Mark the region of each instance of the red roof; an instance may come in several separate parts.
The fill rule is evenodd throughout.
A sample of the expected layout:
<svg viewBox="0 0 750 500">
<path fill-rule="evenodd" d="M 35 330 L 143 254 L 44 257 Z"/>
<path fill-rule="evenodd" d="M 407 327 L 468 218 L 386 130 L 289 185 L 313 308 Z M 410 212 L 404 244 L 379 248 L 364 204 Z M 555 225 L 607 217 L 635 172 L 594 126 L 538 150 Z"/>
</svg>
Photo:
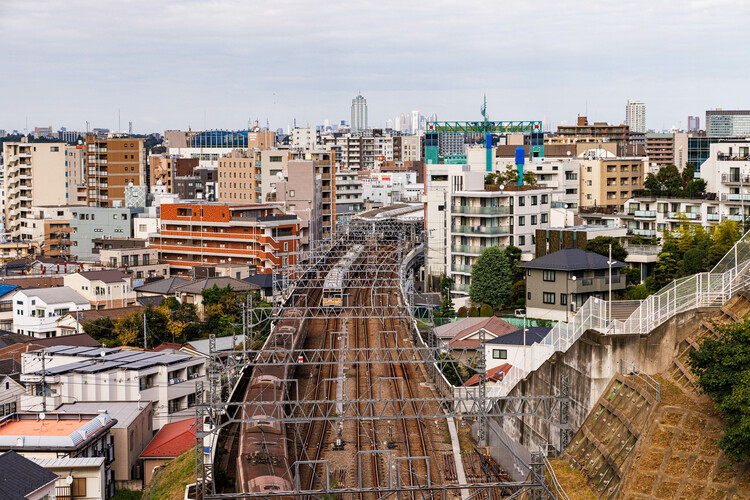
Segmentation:
<svg viewBox="0 0 750 500">
<path fill-rule="evenodd" d="M 487 372 L 486 378 L 487 382 L 496 382 L 501 380 L 511 369 L 512 365 L 505 363 L 489 370 Z M 478 385 L 479 381 L 479 375 L 475 374 L 468 380 L 464 384 L 465 387 L 469 387 L 471 386 Z"/>
<path fill-rule="evenodd" d="M 158 352 L 167 349 L 180 350 L 183 346 L 183 344 L 164 342 L 163 343 L 159 345 L 152 349 L 153 352 Z"/>
<path fill-rule="evenodd" d="M 449 347 L 457 349 L 462 348 L 476 348 L 480 347 L 478 339 L 466 339 L 483 328 L 489 335 L 484 336 L 486 341 L 506 334 L 517 330 L 517 327 L 495 316 L 490 316 L 484 321 L 471 325 L 454 336 L 449 342 Z"/>
<path fill-rule="evenodd" d="M 143 458 L 172 458 L 177 456 L 184 451 L 196 445 L 195 421 L 193 418 L 184 420 L 164 425 L 140 455 Z"/>
</svg>

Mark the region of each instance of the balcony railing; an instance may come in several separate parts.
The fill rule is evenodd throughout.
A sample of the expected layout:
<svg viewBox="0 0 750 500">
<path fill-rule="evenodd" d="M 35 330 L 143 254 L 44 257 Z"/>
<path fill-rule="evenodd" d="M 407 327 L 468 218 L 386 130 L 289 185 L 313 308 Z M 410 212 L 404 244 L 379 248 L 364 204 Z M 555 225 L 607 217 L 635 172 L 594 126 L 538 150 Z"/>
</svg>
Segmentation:
<svg viewBox="0 0 750 500">
<path fill-rule="evenodd" d="M 481 246 L 463 245 L 452 245 L 451 248 L 453 253 L 465 253 L 477 255 L 481 254 L 485 247 Z"/>
<path fill-rule="evenodd" d="M 668 218 L 674 218 L 678 219 L 682 217 L 683 216 L 690 220 L 700 220 L 700 217 L 701 218 L 699 213 L 683 212 L 669 212 L 667 215 Z"/>
<path fill-rule="evenodd" d="M 656 230 L 648 229 L 628 229 L 628 233 L 635 235 L 646 237 L 656 237 Z"/>
<path fill-rule="evenodd" d="M 709 221 L 719 221 L 720 219 L 720 214 L 716 213 L 708 213 L 706 216 L 706 220 Z"/>
<path fill-rule="evenodd" d="M 722 183 L 729 184 L 750 184 L 750 176 L 745 175 L 743 176 L 736 174 L 737 175 L 727 173 L 723 173 L 721 177 Z"/>
<path fill-rule="evenodd" d="M 453 213 L 472 214 L 505 215 L 512 214 L 512 210 L 510 206 L 467 206 L 455 205 L 452 208 Z"/>
<path fill-rule="evenodd" d="M 462 273 L 471 273 L 472 266 L 468 265 L 464 265 L 454 264 L 452 266 L 452 271 Z"/>
<path fill-rule="evenodd" d="M 451 227 L 453 233 L 466 233 L 482 235 L 487 235 L 510 234 L 510 226 L 481 226 L 459 225 L 455 225 Z"/>
<path fill-rule="evenodd" d="M 657 214 L 658 213 L 654 210 L 636 210 L 631 212 L 631 215 L 634 215 L 635 217 L 648 218 L 655 218 Z"/>
<path fill-rule="evenodd" d="M 721 201 L 750 201 L 750 194 L 730 193 L 721 193 Z"/>
</svg>

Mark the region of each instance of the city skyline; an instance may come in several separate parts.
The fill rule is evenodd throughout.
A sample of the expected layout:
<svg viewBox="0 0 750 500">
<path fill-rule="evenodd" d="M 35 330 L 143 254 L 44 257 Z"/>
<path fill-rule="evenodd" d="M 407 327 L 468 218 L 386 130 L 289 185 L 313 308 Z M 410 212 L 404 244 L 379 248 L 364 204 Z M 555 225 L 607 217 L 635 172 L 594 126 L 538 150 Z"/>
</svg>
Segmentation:
<svg viewBox="0 0 750 500">
<path fill-rule="evenodd" d="M 545 115 L 552 124 L 573 123 L 578 115 L 616 124 L 624 122 L 623 104 L 633 97 L 648 103 L 648 129 L 687 128 L 687 115 L 703 116 L 707 109 L 750 109 L 743 85 L 745 72 L 731 62 L 741 56 L 741 12 L 749 6 L 715 2 L 602 4 L 592 8 L 581 2 L 506 6 L 482 3 L 442 4 L 442 10 L 424 2 L 383 4 L 352 2 L 341 8 L 285 1 L 266 8 L 235 2 L 148 2 L 137 0 L 123 4 L 86 2 L 10 2 L 3 9 L 2 36 L 7 77 L 0 84 L 0 91 L 7 96 L 0 128 L 8 130 L 50 125 L 85 130 L 85 126 L 118 129 L 132 121 L 135 133 L 180 129 L 239 129 L 256 120 L 275 129 L 293 123 L 314 125 L 328 118 L 333 123 L 349 117 L 351 100 L 360 90 L 368 101 L 370 126 L 383 126 L 399 112 L 415 109 L 452 121 L 478 117 L 482 95 L 486 93 L 491 120 L 542 120 Z M 703 61 L 700 74 L 686 74 L 687 62 L 696 58 Z M 525 19 L 535 18 L 535 43 L 529 43 Z M 502 32 L 501 42 L 486 42 L 492 32 Z M 570 31 L 567 17 L 586 29 Z M 361 17 L 370 20 L 365 25 L 353 21 Z M 628 39 L 627 51 L 618 40 Z"/>
</svg>

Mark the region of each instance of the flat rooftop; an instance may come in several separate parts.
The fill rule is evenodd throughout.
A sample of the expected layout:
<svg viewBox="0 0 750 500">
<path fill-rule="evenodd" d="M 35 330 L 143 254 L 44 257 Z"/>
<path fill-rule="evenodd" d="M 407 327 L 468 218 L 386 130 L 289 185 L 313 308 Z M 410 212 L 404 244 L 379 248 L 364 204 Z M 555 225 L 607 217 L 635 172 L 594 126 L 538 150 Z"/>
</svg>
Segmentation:
<svg viewBox="0 0 750 500">
<path fill-rule="evenodd" d="M 73 449 L 77 448 L 101 431 L 112 427 L 117 422 L 111 416 L 105 413 L 97 414 L 71 414 L 47 413 L 43 420 L 40 413 L 15 413 L 0 419 L 0 447 L 4 449 L 20 449 L 24 450 L 41 449 L 53 450 L 58 449 Z"/>
</svg>

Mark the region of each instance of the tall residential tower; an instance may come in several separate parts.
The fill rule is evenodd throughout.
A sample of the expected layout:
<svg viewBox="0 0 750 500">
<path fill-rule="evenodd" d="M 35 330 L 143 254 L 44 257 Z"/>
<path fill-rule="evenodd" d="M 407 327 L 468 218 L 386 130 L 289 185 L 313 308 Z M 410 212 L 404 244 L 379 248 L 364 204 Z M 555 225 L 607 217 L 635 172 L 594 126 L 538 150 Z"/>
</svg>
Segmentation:
<svg viewBox="0 0 750 500">
<path fill-rule="evenodd" d="M 645 133 L 646 129 L 646 106 L 643 101 L 631 99 L 627 101 L 626 108 L 626 117 L 625 124 L 629 126 L 631 132 Z"/>
<path fill-rule="evenodd" d="M 351 115 L 351 131 L 354 132 L 368 129 L 367 108 L 366 99 L 360 94 L 352 100 Z"/>
</svg>

